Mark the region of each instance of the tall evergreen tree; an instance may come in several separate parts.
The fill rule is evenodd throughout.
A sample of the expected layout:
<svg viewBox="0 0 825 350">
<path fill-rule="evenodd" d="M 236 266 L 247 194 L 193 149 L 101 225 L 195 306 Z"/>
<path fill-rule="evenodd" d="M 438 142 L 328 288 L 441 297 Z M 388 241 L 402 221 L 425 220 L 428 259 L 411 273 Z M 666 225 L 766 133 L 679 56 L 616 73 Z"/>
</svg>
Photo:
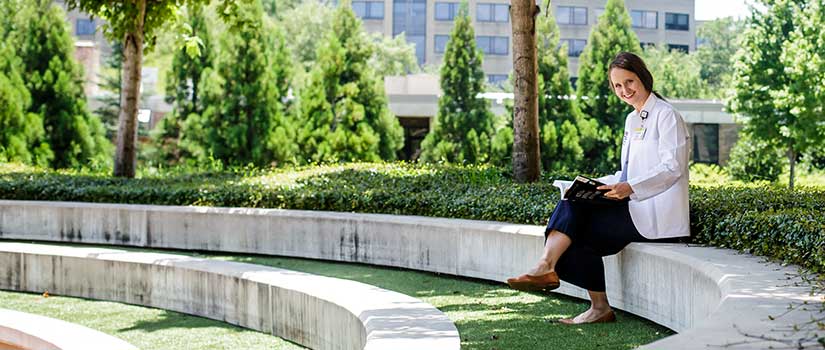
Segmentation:
<svg viewBox="0 0 825 350">
<path fill-rule="evenodd" d="M 733 70 L 733 58 L 740 45 L 741 34 L 744 30 L 744 21 L 735 19 L 731 17 L 727 17 L 710 21 L 697 28 L 697 38 L 701 38 L 705 42 L 697 47 L 696 58 L 701 63 L 700 70 L 701 78 L 708 84 L 710 93 L 714 98 L 721 99 L 728 97 L 728 90 L 731 85 L 731 81 Z"/>
<path fill-rule="evenodd" d="M 591 30 L 587 44 L 580 58 L 577 94 L 580 100 L 580 108 L 586 115 L 599 121 L 601 144 L 592 151 L 585 157 L 595 161 L 594 166 L 603 171 L 615 169 L 618 165 L 622 134 L 625 117 L 633 109 L 618 98 L 609 86 L 608 77 L 608 66 L 617 53 L 624 51 L 642 54 L 638 38 L 632 28 L 632 23 L 623 0 L 608 0 L 605 6 L 605 10 Z"/>
<path fill-rule="evenodd" d="M 259 0 L 248 4 L 241 4 L 236 15 L 245 23 L 236 33 L 232 31 L 225 32 L 221 42 L 222 48 L 218 61 L 219 86 L 211 86 L 207 103 L 219 106 L 206 109 L 202 119 L 207 143 L 205 147 L 212 156 L 226 164 L 241 165 L 251 163 L 261 166 L 293 161 L 294 149 L 291 140 L 291 126 L 286 114 L 284 104 L 287 88 L 277 85 L 289 80 L 287 65 L 281 57 L 287 57 L 284 38 L 276 28 L 267 28 L 263 19 L 263 9 Z"/>
<path fill-rule="evenodd" d="M 35 113 L 28 112 L 31 101 L 30 95 L 24 83 L 18 68 L 20 64 L 19 59 L 15 54 L 8 40 L 0 40 L 0 162 L 19 162 L 47 167 L 54 156 L 45 138 L 45 133 L 41 116 Z"/>
<path fill-rule="evenodd" d="M 83 89 L 83 77 L 82 68 L 73 56 L 73 42 L 66 24 L 64 11 L 48 0 L 22 1 L 22 7 L 17 14 L 17 30 L 11 34 L 19 48 L 18 52 L 23 62 L 23 75 L 32 98 L 32 103 L 28 111 L 42 115 L 48 141 L 55 155 L 50 165 L 55 168 L 86 166 L 92 165 L 98 167 L 110 163 L 110 153 L 111 146 L 105 136 L 105 132 L 100 121 L 87 110 L 85 93 Z"/>
<path fill-rule="evenodd" d="M 575 100 L 568 98 L 572 93 L 569 77 L 566 45 L 559 46 L 559 30 L 552 11 L 551 1 L 547 0 L 543 7 L 547 10 L 537 19 L 537 36 L 539 88 L 538 102 L 539 106 L 539 123 L 541 130 L 541 152 L 542 164 L 546 170 L 557 170 L 563 168 L 585 170 L 581 169 L 585 150 L 590 151 L 595 145 L 597 129 L 597 123 L 593 120 L 585 117 L 579 110 Z"/>
<path fill-rule="evenodd" d="M 454 26 L 446 46 L 440 77 L 442 95 L 439 99 L 437 114 L 434 119 L 430 132 L 423 141 L 421 159 L 430 162 L 445 160 L 450 162 L 482 163 L 487 161 L 490 153 L 490 143 L 493 132 L 493 115 L 490 110 L 489 101 L 477 96 L 484 91 L 485 78 L 482 68 L 483 55 L 476 46 L 475 36 L 468 10 L 468 2 L 462 1 L 454 20 Z"/>
<path fill-rule="evenodd" d="M 373 46 L 363 29 L 360 21 L 354 14 L 348 1 L 344 1 L 336 11 L 331 28 L 317 54 L 317 64 L 310 74 L 310 82 L 301 92 L 297 140 L 302 160 L 312 162 L 350 161 L 359 160 L 371 161 L 396 159 L 396 153 L 403 145 L 403 129 L 388 108 L 383 82 L 370 65 L 369 60 L 373 53 Z"/>
<path fill-rule="evenodd" d="M 152 132 L 153 146 L 155 148 L 154 157 L 156 161 L 167 164 L 180 162 L 182 158 L 192 158 L 193 152 L 187 149 L 186 142 L 182 142 L 182 129 L 189 117 L 198 118 L 204 111 L 203 96 L 199 89 L 202 79 L 206 77 L 205 71 L 212 69 L 215 54 L 214 52 L 212 36 L 209 30 L 203 7 L 196 4 L 186 9 L 185 21 L 192 34 L 199 39 L 197 52 L 193 53 L 187 46 L 183 46 L 176 50 L 172 59 L 172 68 L 166 82 L 166 102 L 174 105 L 173 110 L 164 117 Z"/>
</svg>

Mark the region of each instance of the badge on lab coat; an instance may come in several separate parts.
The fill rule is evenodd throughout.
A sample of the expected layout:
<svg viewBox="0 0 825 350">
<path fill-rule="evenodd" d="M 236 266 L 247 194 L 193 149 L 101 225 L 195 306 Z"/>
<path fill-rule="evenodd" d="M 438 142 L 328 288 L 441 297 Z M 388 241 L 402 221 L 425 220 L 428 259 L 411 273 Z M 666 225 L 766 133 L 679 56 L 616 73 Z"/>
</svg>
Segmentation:
<svg viewBox="0 0 825 350">
<path fill-rule="evenodd" d="M 644 140 L 644 137 L 646 132 L 646 128 L 644 127 L 639 127 L 634 129 L 633 128 L 632 139 L 635 140 Z"/>
</svg>

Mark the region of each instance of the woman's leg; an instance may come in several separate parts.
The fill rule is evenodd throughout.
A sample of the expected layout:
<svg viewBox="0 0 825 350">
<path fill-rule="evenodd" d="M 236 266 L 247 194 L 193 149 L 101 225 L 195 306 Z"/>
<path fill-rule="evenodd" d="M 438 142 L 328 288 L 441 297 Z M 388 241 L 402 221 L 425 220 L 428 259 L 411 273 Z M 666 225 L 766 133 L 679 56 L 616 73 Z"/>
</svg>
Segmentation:
<svg viewBox="0 0 825 350">
<path fill-rule="evenodd" d="M 528 274 L 535 276 L 541 275 L 555 271 L 555 266 L 562 254 L 568 249 L 572 242 L 569 236 L 556 230 L 552 230 L 548 236 L 544 248 L 544 252 L 536 265 Z"/>
<path fill-rule="evenodd" d="M 573 318 L 573 323 L 588 323 L 600 319 L 612 311 L 608 301 L 606 292 L 588 291 L 591 301 L 591 308 L 579 315 Z"/>
</svg>

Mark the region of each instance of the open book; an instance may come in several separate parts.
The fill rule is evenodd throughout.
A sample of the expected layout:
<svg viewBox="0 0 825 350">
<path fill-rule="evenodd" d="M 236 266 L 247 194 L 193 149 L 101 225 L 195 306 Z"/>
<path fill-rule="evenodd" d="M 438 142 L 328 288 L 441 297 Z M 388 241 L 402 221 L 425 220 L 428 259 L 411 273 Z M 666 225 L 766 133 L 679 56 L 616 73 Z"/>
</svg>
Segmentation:
<svg viewBox="0 0 825 350">
<path fill-rule="evenodd" d="M 561 198 L 576 202 L 584 202 L 594 204 L 614 204 L 629 201 L 629 197 L 622 200 L 609 198 L 604 196 L 609 190 L 597 190 L 597 187 L 604 185 L 604 183 L 582 176 L 578 176 L 572 181 L 555 180 L 552 184 L 561 190 Z"/>
</svg>

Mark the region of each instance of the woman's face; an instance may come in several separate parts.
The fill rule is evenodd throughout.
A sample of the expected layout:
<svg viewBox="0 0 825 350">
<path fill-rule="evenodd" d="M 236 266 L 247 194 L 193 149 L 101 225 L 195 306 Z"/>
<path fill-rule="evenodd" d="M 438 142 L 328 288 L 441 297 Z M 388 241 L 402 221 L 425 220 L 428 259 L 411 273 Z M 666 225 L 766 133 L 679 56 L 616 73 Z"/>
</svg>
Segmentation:
<svg viewBox="0 0 825 350">
<path fill-rule="evenodd" d="M 610 80 L 613 85 L 613 89 L 617 96 L 623 101 L 635 107 L 641 106 L 649 94 L 637 75 L 631 71 L 620 68 L 614 68 L 610 70 Z"/>
</svg>

